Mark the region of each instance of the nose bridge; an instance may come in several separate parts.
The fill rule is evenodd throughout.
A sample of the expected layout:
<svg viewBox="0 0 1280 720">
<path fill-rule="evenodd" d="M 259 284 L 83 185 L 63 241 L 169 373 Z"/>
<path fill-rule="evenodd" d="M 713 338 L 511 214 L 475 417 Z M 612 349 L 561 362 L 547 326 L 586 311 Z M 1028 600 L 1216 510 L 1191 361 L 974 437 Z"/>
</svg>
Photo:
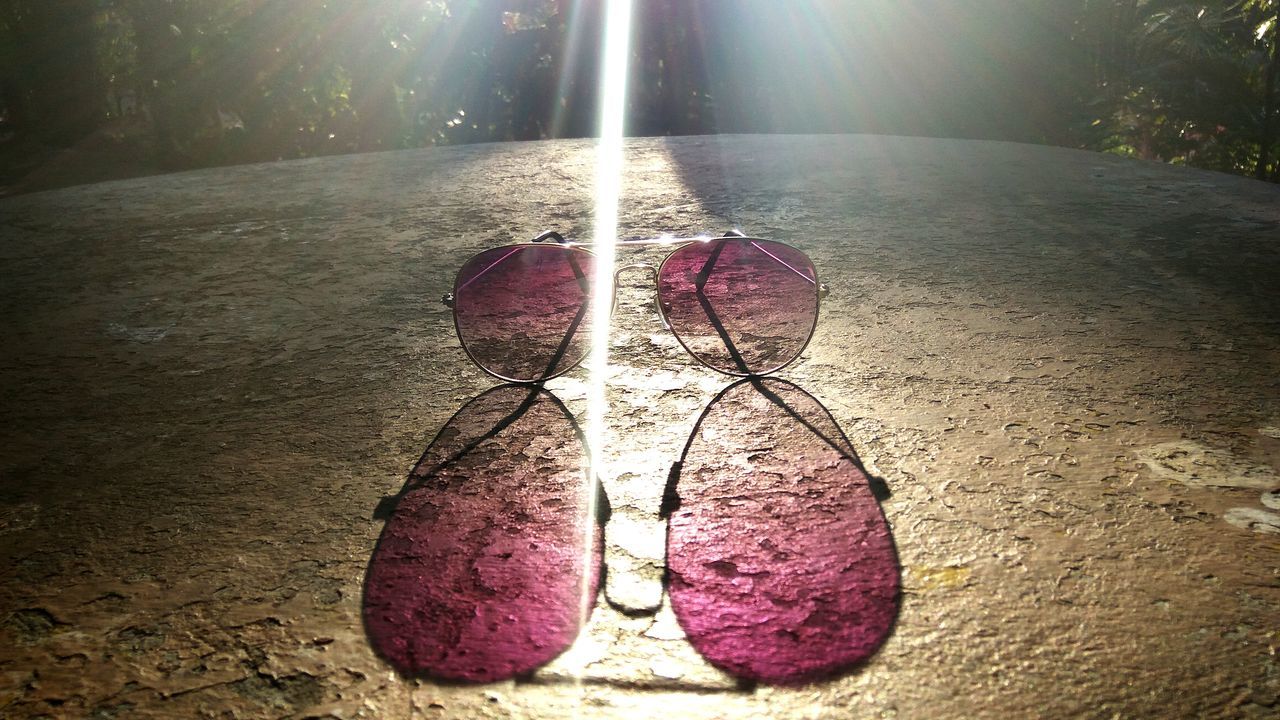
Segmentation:
<svg viewBox="0 0 1280 720">
<path fill-rule="evenodd" d="M 642 262 L 638 262 L 621 266 L 616 269 L 614 275 L 614 285 L 616 289 L 619 285 L 619 279 L 623 272 L 627 271 L 638 270 L 645 270 L 654 284 L 653 286 L 656 291 L 658 279 L 658 268 L 650 263 Z M 653 304 L 664 328 L 671 329 L 667 321 L 659 300 L 655 291 Z"/>
<path fill-rule="evenodd" d="M 656 285 L 657 279 L 657 268 L 650 263 L 640 262 L 627 264 L 617 268 L 614 273 L 614 283 L 617 287 L 621 273 L 631 270 L 646 270 Z"/>
</svg>

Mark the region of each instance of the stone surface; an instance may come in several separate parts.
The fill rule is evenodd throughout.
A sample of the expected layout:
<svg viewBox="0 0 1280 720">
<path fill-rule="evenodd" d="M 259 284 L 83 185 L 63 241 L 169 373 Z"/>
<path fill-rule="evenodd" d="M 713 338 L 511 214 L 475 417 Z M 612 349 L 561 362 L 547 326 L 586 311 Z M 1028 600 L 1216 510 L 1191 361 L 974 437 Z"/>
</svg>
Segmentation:
<svg viewBox="0 0 1280 720">
<path fill-rule="evenodd" d="M 590 236 L 594 149 L 588 141 L 476 146 L 229 168 L 81 187 L 0 200 L 0 309 L 6 334 L 0 362 L 0 713 L 7 717 L 644 717 L 677 712 L 684 717 L 1274 717 L 1280 710 L 1280 545 L 1271 482 L 1280 454 L 1280 188 L 1239 178 L 1046 147 L 902 137 L 729 137 L 629 140 L 620 227 L 626 236 L 717 232 L 732 227 L 802 247 L 832 288 L 805 356 L 780 374 L 824 402 L 870 470 L 893 492 L 883 505 L 901 563 L 903 593 L 895 630 L 873 658 L 846 674 L 801 688 L 742 684 L 698 658 L 661 596 L 663 486 L 703 407 L 731 380 L 695 363 L 657 321 L 648 274 L 624 271 L 615 314 L 604 485 L 614 509 L 605 536 L 606 585 L 584 634 L 568 654 L 528 677 L 475 686 L 403 678 L 375 653 L 361 621 L 364 576 L 383 526 L 374 510 L 404 485 L 410 469 L 456 410 L 496 383 L 466 361 L 440 297 L 470 254 L 548 229 Z M 549 384 L 573 414 L 585 412 L 586 376 L 580 368 Z"/>
</svg>

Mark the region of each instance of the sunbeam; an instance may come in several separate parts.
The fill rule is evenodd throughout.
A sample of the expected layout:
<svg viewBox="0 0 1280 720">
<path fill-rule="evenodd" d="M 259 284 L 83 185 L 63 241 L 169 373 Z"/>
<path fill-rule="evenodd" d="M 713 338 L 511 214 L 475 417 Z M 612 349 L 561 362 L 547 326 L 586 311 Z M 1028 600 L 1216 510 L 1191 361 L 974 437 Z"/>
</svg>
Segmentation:
<svg viewBox="0 0 1280 720">
<path fill-rule="evenodd" d="M 592 353 L 588 360 L 589 382 L 586 432 L 592 459 L 591 473 L 587 480 L 589 502 L 587 507 L 595 507 L 597 481 L 608 477 L 605 463 L 607 439 L 606 419 L 607 413 L 606 385 L 608 374 L 608 351 L 613 290 L 613 274 L 623 159 L 623 141 L 632 3 L 628 0 L 610 0 L 607 5 L 602 70 L 600 77 L 600 116 L 596 185 L 594 248 L 597 256 L 592 303 L 596 310 L 592 315 Z M 584 573 L 581 616 L 584 627 L 593 599 L 589 592 L 588 573 Z M 594 526 L 587 522 L 583 548 L 591 548 Z"/>
</svg>

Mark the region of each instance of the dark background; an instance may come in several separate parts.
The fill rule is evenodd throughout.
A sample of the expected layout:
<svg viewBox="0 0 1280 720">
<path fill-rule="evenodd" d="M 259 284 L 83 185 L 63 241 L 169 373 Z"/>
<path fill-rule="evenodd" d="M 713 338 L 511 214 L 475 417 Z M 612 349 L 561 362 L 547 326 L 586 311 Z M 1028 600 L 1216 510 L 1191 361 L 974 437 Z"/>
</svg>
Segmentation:
<svg viewBox="0 0 1280 720">
<path fill-rule="evenodd" d="M 604 2 L 593 0 L 0 0 L 0 185 L 13 192 L 168 170 L 354 152 L 477 142 L 589 136 L 594 132 Z M 860 132 L 1010 140 L 1106 151 L 1277 180 L 1277 0 L 1205 3 L 1147 0 L 635 0 L 628 134 Z"/>
</svg>

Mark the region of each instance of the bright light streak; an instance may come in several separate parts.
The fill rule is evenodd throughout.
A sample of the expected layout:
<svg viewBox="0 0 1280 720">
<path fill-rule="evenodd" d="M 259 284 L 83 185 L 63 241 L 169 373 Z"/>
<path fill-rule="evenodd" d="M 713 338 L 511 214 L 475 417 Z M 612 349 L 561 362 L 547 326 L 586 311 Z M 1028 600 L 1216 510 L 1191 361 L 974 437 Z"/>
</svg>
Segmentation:
<svg viewBox="0 0 1280 720">
<path fill-rule="evenodd" d="M 618 212 L 623 164 L 623 139 L 626 104 L 626 87 L 632 8 L 631 0 L 608 0 L 607 4 L 600 90 L 600 133 L 596 171 L 594 237 L 597 258 L 592 301 L 592 352 L 588 360 L 588 402 L 586 432 L 592 467 L 587 482 L 588 509 L 595 512 L 597 480 L 606 479 L 607 413 L 606 383 L 608 375 L 608 352 L 613 291 L 613 273 L 616 254 L 615 241 L 618 236 Z M 589 592 L 590 567 L 584 574 L 580 620 L 584 631 L 593 598 Z M 594 543 L 595 522 L 585 522 L 584 550 L 589 564 Z"/>
</svg>

